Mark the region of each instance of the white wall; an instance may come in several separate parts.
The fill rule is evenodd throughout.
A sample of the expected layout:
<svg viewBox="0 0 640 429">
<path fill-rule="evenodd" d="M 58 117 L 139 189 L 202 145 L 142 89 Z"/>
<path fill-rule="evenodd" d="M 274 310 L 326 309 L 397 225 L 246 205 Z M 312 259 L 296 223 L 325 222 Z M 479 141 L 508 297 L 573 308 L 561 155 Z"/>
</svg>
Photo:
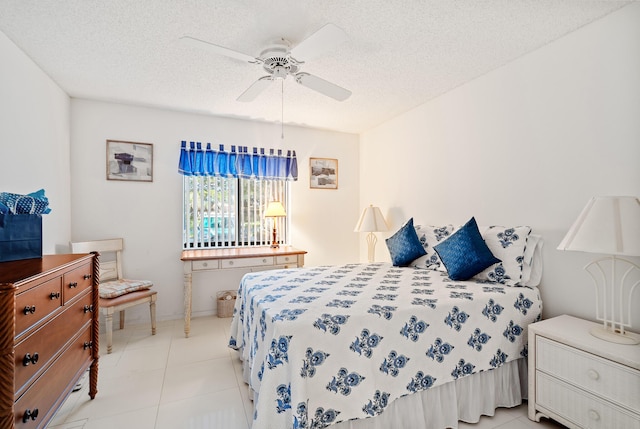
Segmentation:
<svg viewBox="0 0 640 429">
<path fill-rule="evenodd" d="M 0 31 L 0 192 L 28 193 L 44 188 L 52 209 L 50 214 L 43 216 L 43 253 L 53 253 L 67 246 L 70 238 L 70 162 L 69 158 L 70 144 L 69 131 L 70 99 L 53 81 Z"/>
<path fill-rule="evenodd" d="M 411 111 L 361 135 L 361 204 L 372 203 L 381 207 L 395 230 L 412 216 L 419 223 L 463 223 L 474 215 L 479 224 L 516 225 L 528 224 L 545 238 L 544 258 L 545 270 L 541 289 L 545 317 L 566 313 L 591 319 L 595 316 L 595 296 L 591 280 L 581 268 L 598 255 L 556 251 L 556 247 L 591 195 L 640 195 L 640 9 L 640 4 L 635 3 Z M 633 320 L 634 330 L 640 330 L 640 312 L 636 311 Z M 634 301 L 640 303 L 640 293 L 636 292 Z M 361 246 L 361 260 L 367 254 Z"/>
<path fill-rule="evenodd" d="M 358 202 L 359 182 L 358 135 L 316 130 L 298 127 L 285 127 L 285 140 L 281 142 L 279 125 L 85 100 L 71 99 L 71 154 L 72 240 L 80 240 L 125 237 L 125 276 L 150 278 L 159 292 L 158 319 L 177 319 L 183 316 L 183 268 L 180 258 L 182 242 L 182 177 L 176 172 L 181 140 L 296 150 L 299 164 L 299 181 L 292 183 L 291 244 L 308 252 L 305 259 L 306 266 L 352 262 L 358 258 L 358 235 L 352 232 L 360 210 Z M 106 181 L 106 139 L 153 143 L 153 183 Z M 194 275 L 193 311 L 195 315 L 214 312 L 214 302 L 211 297 L 219 290 L 238 289 L 238 279 L 205 274 Z M 339 190 L 309 190 L 309 157 L 337 158 L 339 162 Z M 148 319 L 145 308 L 128 310 L 127 319 Z"/>
</svg>

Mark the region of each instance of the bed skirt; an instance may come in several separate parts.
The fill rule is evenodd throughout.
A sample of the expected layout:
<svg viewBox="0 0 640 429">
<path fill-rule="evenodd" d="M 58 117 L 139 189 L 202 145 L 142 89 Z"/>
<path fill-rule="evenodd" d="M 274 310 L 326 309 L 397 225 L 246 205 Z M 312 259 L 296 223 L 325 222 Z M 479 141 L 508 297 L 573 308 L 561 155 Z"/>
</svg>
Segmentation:
<svg viewBox="0 0 640 429">
<path fill-rule="evenodd" d="M 493 416 L 497 408 L 519 406 L 527 396 L 527 358 L 521 358 L 504 364 L 499 368 L 474 374 L 434 388 L 408 395 L 390 403 L 382 414 L 375 417 L 349 421 L 331 425 L 331 429 L 413 429 L 417 428 L 434 429 L 458 428 L 458 421 L 477 423 L 482 415 Z"/>
<path fill-rule="evenodd" d="M 476 424 L 482 415 L 493 416 L 496 408 L 518 406 L 527 396 L 527 358 L 520 358 L 505 364 L 497 369 L 481 372 L 440 386 L 403 397 L 389 404 L 383 413 L 373 418 L 348 421 L 330 426 L 335 429 L 405 429 L 417 428 L 432 429 L 458 428 L 458 420 Z"/>
</svg>

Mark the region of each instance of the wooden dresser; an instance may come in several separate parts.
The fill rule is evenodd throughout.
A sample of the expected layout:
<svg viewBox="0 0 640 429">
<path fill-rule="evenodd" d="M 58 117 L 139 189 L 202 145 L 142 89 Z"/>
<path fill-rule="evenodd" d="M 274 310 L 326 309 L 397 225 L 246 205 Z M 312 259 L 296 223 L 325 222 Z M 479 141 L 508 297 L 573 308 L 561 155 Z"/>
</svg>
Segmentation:
<svg viewBox="0 0 640 429">
<path fill-rule="evenodd" d="M 92 399 L 97 395 L 99 320 L 98 304 L 99 300 L 98 289 L 99 258 L 97 254 L 78 255 L 46 255 L 41 258 L 0 263 L 0 429 L 15 428 L 44 428 L 51 419 L 88 368 L 90 384 L 89 394 Z"/>
</svg>

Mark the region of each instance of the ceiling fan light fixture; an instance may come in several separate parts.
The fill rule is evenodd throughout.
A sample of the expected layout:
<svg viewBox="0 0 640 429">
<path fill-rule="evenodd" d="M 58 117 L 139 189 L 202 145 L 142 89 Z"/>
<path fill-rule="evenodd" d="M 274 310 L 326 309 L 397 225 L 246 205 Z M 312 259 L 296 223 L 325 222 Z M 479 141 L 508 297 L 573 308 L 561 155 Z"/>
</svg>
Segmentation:
<svg viewBox="0 0 640 429">
<path fill-rule="evenodd" d="M 261 64 L 268 75 L 260 78 L 255 82 L 237 98 L 237 101 L 247 102 L 252 101 L 274 80 L 283 80 L 289 75 L 293 76 L 297 83 L 338 101 L 344 101 L 351 95 L 351 91 L 311 74 L 299 72 L 301 65 L 306 63 L 296 58 L 307 59 L 332 50 L 336 46 L 347 39 L 346 33 L 341 29 L 333 24 L 327 24 L 321 28 L 291 49 L 290 44 L 286 39 L 282 38 L 280 43 L 275 44 L 262 51 L 259 57 L 255 57 L 227 48 L 188 36 L 181 37 L 181 42 L 194 46 L 201 46 L 217 54 L 222 55 L 255 64 Z"/>
<path fill-rule="evenodd" d="M 282 66 L 277 66 L 279 67 L 274 68 L 273 73 L 273 75 L 272 75 L 274 79 L 285 79 L 289 73 L 289 72 L 286 68 Z"/>
</svg>

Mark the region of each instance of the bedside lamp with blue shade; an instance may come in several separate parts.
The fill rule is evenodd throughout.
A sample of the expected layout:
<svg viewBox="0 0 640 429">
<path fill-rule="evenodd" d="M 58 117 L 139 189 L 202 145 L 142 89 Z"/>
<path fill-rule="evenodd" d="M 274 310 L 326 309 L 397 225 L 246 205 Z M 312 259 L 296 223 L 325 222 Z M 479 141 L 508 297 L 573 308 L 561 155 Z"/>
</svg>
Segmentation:
<svg viewBox="0 0 640 429">
<path fill-rule="evenodd" d="M 636 197 L 605 196 L 591 198 L 558 247 L 559 250 L 579 251 L 607 255 L 586 265 L 585 269 L 592 279 L 596 287 L 596 319 L 603 322 L 603 326 L 592 329 L 591 335 L 610 342 L 633 345 L 640 343 L 637 339 L 629 335 L 626 331 L 631 328 L 631 314 L 634 291 L 640 283 L 640 266 L 621 256 L 640 257 L 640 200 Z"/>
</svg>

